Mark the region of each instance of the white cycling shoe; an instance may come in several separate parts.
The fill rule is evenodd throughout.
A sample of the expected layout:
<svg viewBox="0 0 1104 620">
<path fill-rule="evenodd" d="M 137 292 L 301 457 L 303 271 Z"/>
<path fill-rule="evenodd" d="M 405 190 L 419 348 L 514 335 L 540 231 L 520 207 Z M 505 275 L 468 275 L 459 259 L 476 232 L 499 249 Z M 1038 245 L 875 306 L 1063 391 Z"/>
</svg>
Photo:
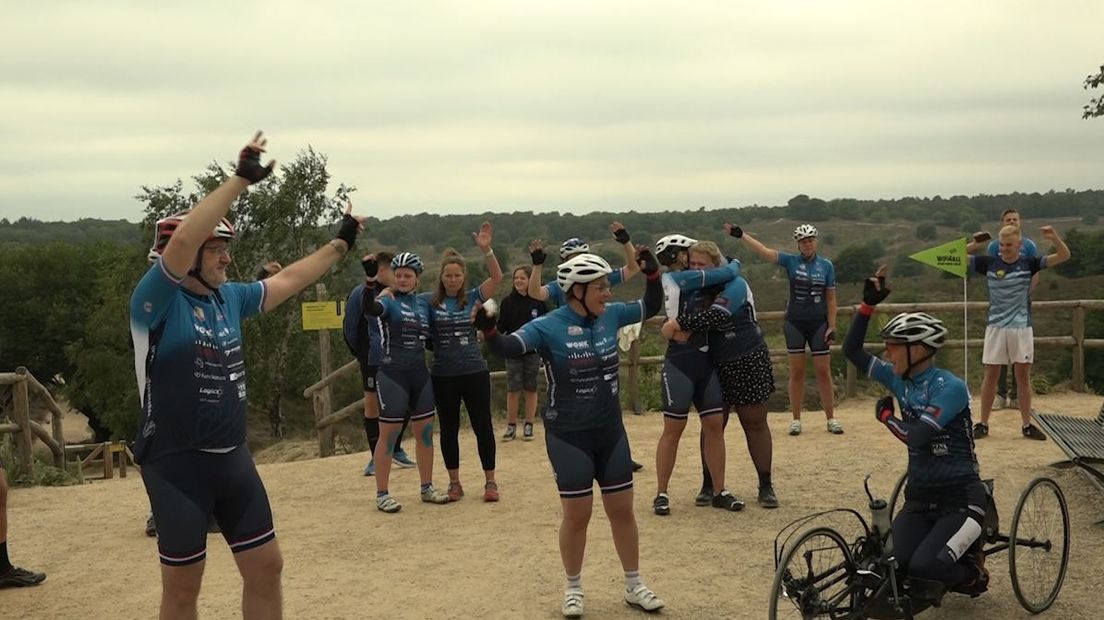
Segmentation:
<svg viewBox="0 0 1104 620">
<path fill-rule="evenodd" d="M 661 599 L 651 590 L 643 584 L 640 584 L 631 590 L 625 590 L 624 595 L 626 603 L 647 612 L 652 612 L 657 611 L 665 607 L 665 602 Z"/>
<path fill-rule="evenodd" d="M 582 618 L 584 611 L 584 595 L 582 591 L 573 589 L 565 591 L 564 602 L 562 608 L 562 613 L 564 618 Z"/>
</svg>

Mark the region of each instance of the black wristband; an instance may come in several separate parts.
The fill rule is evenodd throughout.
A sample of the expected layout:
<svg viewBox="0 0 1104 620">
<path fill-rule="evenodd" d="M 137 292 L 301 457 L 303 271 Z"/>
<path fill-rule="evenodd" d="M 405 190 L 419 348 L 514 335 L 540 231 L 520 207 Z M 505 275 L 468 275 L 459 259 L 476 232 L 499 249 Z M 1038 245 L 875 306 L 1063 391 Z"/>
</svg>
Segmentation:
<svg viewBox="0 0 1104 620">
<path fill-rule="evenodd" d="M 729 233 L 731 237 L 737 238 L 741 238 L 743 235 L 742 227 L 734 225 L 730 227 Z"/>
</svg>

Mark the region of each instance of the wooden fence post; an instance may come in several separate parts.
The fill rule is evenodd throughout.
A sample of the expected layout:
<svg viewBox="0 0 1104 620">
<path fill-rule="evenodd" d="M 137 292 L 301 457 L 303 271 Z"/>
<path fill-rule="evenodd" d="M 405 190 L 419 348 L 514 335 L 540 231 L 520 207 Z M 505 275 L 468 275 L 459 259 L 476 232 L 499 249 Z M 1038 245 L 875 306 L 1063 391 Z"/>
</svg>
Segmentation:
<svg viewBox="0 0 1104 620">
<path fill-rule="evenodd" d="M 332 370 L 332 365 L 329 330 L 325 329 L 318 330 L 320 355 L 321 375 L 323 379 L 329 376 Z M 317 422 L 332 413 L 331 396 L 331 389 L 329 385 L 316 392 L 313 397 L 315 420 Z M 334 455 L 334 433 L 332 424 L 317 430 L 319 442 L 319 457 L 325 457 Z M 316 284 L 317 301 L 325 301 L 327 293 L 324 284 Z"/>
<path fill-rule="evenodd" d="M 639 337 L 631 342 L 629 352 L 628 367 L 629 375 L 629 392 L 630 402 L 634 415 L 644 415 L 643 407 L 639 389 L 640 347 Z"/>
<path fill-rule="evenodd" d="M 1085 318 L 1086 310 L 1084 306 L 1079 305 L 1073 309 L 1073 337 L 1075 342 L 1072 354 L 1072 390 L 1079 392 L 1084 392 L 1085 386 L 1085 369 L 1084 365 L 1085 355 L 1085 349 L 1084 345 L 1085 335 Z"/>
<path fill-rule="evenodd" d="M 12 385 L 13 391 L 13 413 L 15 423 L 19 425 L 20 431 L 12 435 L 16 442 L 17 458 L 26 476 L 32 472 L 33 462 L 32 447 L 33 435 L 30 423 L 29 412 L 29 397 L 27 380 L 28 370 L 21 366 L 16 369 L 17 381 Z"/>
</svg>

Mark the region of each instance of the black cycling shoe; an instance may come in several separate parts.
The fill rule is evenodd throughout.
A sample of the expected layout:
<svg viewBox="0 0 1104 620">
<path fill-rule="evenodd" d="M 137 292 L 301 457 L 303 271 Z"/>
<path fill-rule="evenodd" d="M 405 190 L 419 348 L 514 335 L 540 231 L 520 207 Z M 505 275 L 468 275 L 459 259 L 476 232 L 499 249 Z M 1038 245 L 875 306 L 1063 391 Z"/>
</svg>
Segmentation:
<svg viewBox="0 0 1104 620">
<path fill-rule="evenodd" d="M 987 424 L 979 422 L 974 425 L 973 430 L 973 436 L 975 439 L 987 437 L 989 433 L 989 428 Z"/>
<path fill-rule="evenodd" d="M 696 506 L 707 506 L 711 505 L 714 496 L 711 489 L 703 487 L 699 493 L 695 498 L 694 502 Z"/>
<path fill-rule="evenodd" d="M 723 489 L 721 492 L 713 496 L 712 501 L 712 507 L 720 508 L 731 511 L 741 511 L 745 507 L 745 503 L 730 493 L 727 489 Z"/>
<path fill-rule="evenodd" d="M 634 460 L 632 460 L 632 471 L 635 472 L 642 470 L 644 466 L 643 464 L 638 462 Z"/>
<path fill-rule="evenodd" d="M 1047 436 L 1033 424 L 1029 424 L 1022 428 L 1022 433 L 1025 438 L 1042 441 L 1047 440 Z"/>
<path fill-rule="evenodd" d="M 759 488 L 758 497 L 758 503 L 762 508 L 769 509 L 779 508 L 779 502 L 774 492 L 772 485 L 768 484 Z"/>
<path fill-rule="evenodd" d="M 0 589 L 4 588 L 36 586 L 43 582 L 46 578 L 45 574 L 24 569 L 13 565 L 8 571 L 0 575 Z"/>
<path fill-rule="evenodd" d="M 653 501 L 653 510 L 656 515 L 662 516 L 666 516 L 670 514 L 670 505 L 668 496 L 664 494 L 658 494 Z"/>
</svg>

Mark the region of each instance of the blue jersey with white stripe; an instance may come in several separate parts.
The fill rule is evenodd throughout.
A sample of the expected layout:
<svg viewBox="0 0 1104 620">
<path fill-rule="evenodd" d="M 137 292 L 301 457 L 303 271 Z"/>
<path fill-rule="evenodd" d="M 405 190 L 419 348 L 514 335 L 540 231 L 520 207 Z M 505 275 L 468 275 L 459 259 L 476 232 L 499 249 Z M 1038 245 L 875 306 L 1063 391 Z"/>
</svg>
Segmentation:
<svg viewBox="0 0 1104 620">
<path fill-rule="evenodd" d="M 917 375 L 906 380 L 894 375 L 892 364 L 872 356 L 867 372 L 869 376 L 889 389 L 897 399 L 904 424 L 925 424 L 935 431 L 927 445 L 917 447 L 909 443 L 908 483 L 911 490 L 921 492 L 925 489 L 965 485 L 979 480 L 979 467 L 974 447 L 968 388 L 963 380 L 946 370 L 932 366 Z"/>
<path fill-rule="evenodd" d="M 701 298 L 700 292 L 702 288 L 723 285 L 733 280 L 740 273 L 740 262 L 732 259 L 727 266 L 704 270 L 693 270 L 667 271 L 660 277 L 665 297 L 665 311 L 668 318 L 674 318 L 696 310 Z M 680 342 L 673 340 L 668 341 L 666 357 L 671 358 L 697 353 L 706 356 L 708 348 L 707 335 L 703 332 L 692 332 L 688 341 Z"/>
<path fill-rule="evenodd" d="M 385 296 L 376 299 L 384 307 L 380 317 L 382 354 L 380 366 L 399 370 L 425 368 L 425 342 L 431 335 L 431 315 L 428 300 L 414 293 L 403 293 L 395 292 L 393 298 Z"/>
<path fill-rule="evenodd" d="M 523 343 L 526 353 L 536 351 L 544 360 L 549 386 L 547 407 L 544 413 L 545 424 L 550 430 L 559 431 L 587 430 L 605 426 L 612 417 L 621 415 L 619 396 L 619 361 L 616 332 L 623 326 L 641 322 L 644 318 L 644 305 L 640 300 L 629 303 L 607 303 L 605 313 L 593 320 L 588 320 L 567 306 L 563 306 L 526 324 L 504 338 L 517 338 Z"/>
<path fill-rule="evenodd" d="M 786 308 L 785 319 L 794 322 L 823 322 L 827 320 L 827 291 L 836 289 L 836 280 L 833 262 L 817 254 L 807 260 L 802 254 L 794 254 L 778 251 L 777 263 L 786 270 L 789 280 L 789 297 Z"/>
<path fill-rule="evenodd" d="M 565 291 L 561 288 L 556 280 L 554 280 L 545 285 L 548 295 L 547 301 L 557 308 L 566 305 L 566 296 Z M 608 276 L 610 287 L 620 285 L 624 280 L 624 267 L 612 271 Z"/>
<path fill-rule="evenodd" d="M 713 362 L 723 362 L 735 360 L 763 345 L 764 341 L 756 318 L 753 293 L 743 276 L 738 276 L 724 286 L 724 290 L 713 300 L 713 306 L 723 311 L 728 317 L 726 324 L 719 328 L 708 330 L 708 338 L 710 358 Z"/>
<path fill-rule="evenodd" d="M 244 444 L 246 436 L 246 375 L 241 326 L 242 319 L 259 313 L 263 309 L 265 286 L 263 282 L 222 284 L 217 294 L 197 295 L 181 287 L 182 280 L 172 275 L 159 260 L 137 283 L 130 301 L 130 320 L 141 406 L 135 452 L 137 460 L 146 461 L 171 452 L 200 449 L 228 449 Z"/>
<path fill-rule="evenodd" d="M 986 276 L 989 295 L 988 326 L 1007 328 L 1024 328 L 1032 326 L 1030 306 L 1030 291 L 1032 276 L 1046 267 L 1046 257 L 1028 257 L 1021 255 L 1011 264 L 998 257 L 984 256 L 969 256 L 969 265 L 972 270 Z"/>
<path fill-rule="evenodd" d="M 475 303 L 485 301 L 479 287 L 475 287 L 465 293 L 465 304 L 462 308 L 457 297 L 446 297 L 440 305 L 431 306 L 432 318 L 432 333 L 434 358 L 430 373 L 435 376 L 460 376 L 488 370 L 487 364 L 482 352 L 471 320 L 471 316 Z M 434 293 L 422 293 L 428 304 L 432 302 Z"/>
</svg>

